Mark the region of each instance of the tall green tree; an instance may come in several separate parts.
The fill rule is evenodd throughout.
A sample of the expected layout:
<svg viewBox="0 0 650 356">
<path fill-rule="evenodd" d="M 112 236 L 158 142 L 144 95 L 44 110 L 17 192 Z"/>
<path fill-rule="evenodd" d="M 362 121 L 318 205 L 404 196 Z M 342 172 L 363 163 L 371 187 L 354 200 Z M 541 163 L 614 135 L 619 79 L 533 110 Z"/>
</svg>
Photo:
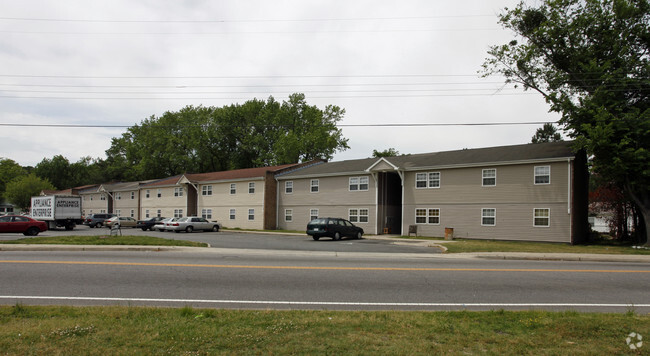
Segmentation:
<svg viewBox="0 0 650 356">
<path fill-rule="evenodd" d="M 68 159 L 61 155 L 56 155 L 50 159 L 45 158 L 35 166 L 34 172 L 37 176 L 47 180 L 54 185 L 55 189 L 65 189 L 73 187 L 75 182 L 74 181 L 70 163 Z"/>
<path fill-rule="evenodd" d="M 535 135 L 531 139 L 531 143 L 539 143 L 550 142 L 563 141 L 561 134 L 557 130 L 557 128 L 551 123 L 545 123 L 542 128 L 537 128 Z"/>
<path fill-rule="evenodd" d="M 492 47 L 489 52 L 490 56 L 483 65 L 485 75 L 496 74 L 505 75 L 507 81 L 541 93 L 549 104 L 550 110 L 562 114 L 560 123 L 568 134 L 577 141 L 576 148 L 585 148 L 593 157 L 594 170 L 604 178 L 621 186 L 637 205 L 643 216 L 646 239 L 650 228 L 650 93 L 650 4 L 648 0 L 542 0 L 530 6 L 523 2 L 512 9 L 507 9 L 500 17 L 500 23 L 515 33 L 516 38 L 507 44 Z"/>
<path fill-rule="evenodd" d="M 51 190 L 56 188 L 48 181 L 40 178 L 33 173 L 16 178 L 7 184 L 5 195 L 8 201 L 12 202 L 16 206 L 23 210 L 29 209 L 31 202 L 31 197 L 39 195 L 42 190 Z"/>
<path fill-rule="evenodd" d="M 0 158 L 0 202 L 5 201 L 4 195 L 6 188 L 7 184 L 16 178 L 27 174 L 23 168 L 16 162 L 8 158 Z"/>
<path fill-rule="evenodd" d="M 390 148 L 383 151 L 373 150 L 372 157 L 376 158 L 385 157 L 391 157 L 400 156 L 399 151 L 393 148 Z"/>
<path fill-rule="evenodd" d="M 177 112 L 166 112 L 160 117 L 153 116 L 130 128 L 120 138 L 114 138 L 111 146 L 107 151 L 107 164 L 113 177 L 130 180 L 157 178 L 188 172 L 208 172 L 301 162 L 318 158 L 331 159 L 336 151 L 350 148 L 337 125 L 346 111 L 336 106 L 327 106 L 323 109 L 308 105 L 303 94 L 292 94 L 287 102 L 279 103 L 272 97 L 265 101 L 256 99 L 223 107 L 186 107 Z"/>
</svg>

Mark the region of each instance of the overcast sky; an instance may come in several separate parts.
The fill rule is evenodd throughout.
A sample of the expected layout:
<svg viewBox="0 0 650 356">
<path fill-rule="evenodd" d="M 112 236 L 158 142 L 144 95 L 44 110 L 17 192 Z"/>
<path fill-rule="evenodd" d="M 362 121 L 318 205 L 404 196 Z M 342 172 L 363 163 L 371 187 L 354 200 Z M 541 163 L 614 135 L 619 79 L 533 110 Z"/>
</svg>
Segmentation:
<svg viewBox="0 0 650 356">
<path fill-rule="evenodd" d="M 257 98 L 284 101 L 293 92 L 305 93 L 308 103 L 323 108 L 330 103 L 346 109 L 342 130 L 351 148 L 335 155 L 335 160 L 371 157 L 372 150 L 393 148 L 404 154 L 528 143 L 539 125 L 473 126 L 380 126 L 388 124 L 453 124 L 539 122 L 555 121 L 560 117 L 551 113 L 540 95 L 505 86 L 501 77 L 480 78 L 478 74 L 490 46 L 509 42 L 514 35 L 498 26 L 496 15 L 517 2 L 508 0 L 362 1 L 358 0 L 294 1 L 171 1 L 167 0 L 53 1 L 0 1 L 0 124 L 19 124 L 27 126 L 0 126 L 0 157 L 10 158 L 25 166 L 61 154 L 73 162 L 84 156 L 104 158 L 112 139 L 142 120 L 191 105 L 222 106 Z M 36 124 L 96 126 L 69 128 L 28 126 Z"/>
</svg>

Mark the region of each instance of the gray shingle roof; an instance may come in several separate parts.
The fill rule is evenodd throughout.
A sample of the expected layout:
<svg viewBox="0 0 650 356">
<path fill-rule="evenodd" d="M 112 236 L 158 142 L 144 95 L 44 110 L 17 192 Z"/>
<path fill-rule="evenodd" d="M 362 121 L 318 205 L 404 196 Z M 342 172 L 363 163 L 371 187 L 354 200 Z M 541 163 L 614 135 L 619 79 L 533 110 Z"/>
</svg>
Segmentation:
<svg viewBox="0 0 650 356">
<path fill-rule="evenodd" d="M 561 141 L 551 143 L 529 144 L 449 151 L 391 157 L 384 158 L 386 161 L 401 170 L 410 170 L 427 169 L 435 167 L 456 167 L 512 163 L 530 161 L 566 159 L 576 157 L 572 147 L 572 141 Z M 350 160 L 325 163 L 313 166 L 283 175 L 279 178 L 284 179 L 305 176 L 321 176 L 364 173 L 381 159 L 375 158 L 365 158 L 367 159 Z"/>
</svg>

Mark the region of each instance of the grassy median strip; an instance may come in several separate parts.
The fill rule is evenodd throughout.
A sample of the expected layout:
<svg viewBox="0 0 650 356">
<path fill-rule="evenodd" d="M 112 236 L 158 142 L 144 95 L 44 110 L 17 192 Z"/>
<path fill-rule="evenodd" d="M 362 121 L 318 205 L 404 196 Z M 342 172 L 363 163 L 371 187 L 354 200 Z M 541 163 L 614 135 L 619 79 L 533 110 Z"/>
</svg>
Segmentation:
<svg viewBox="0 0 650 356">
<path fill-rule="evenodd" d="M 570 354 L 574 355 L 629 354 L 631 350 L 626 340 L 630 334 L 650 335 L 650 315 L 612 314 L 531 311 L 513 312 L 500 311 L 480 312 L 407 312 L 383 311 L 365 312 L 315 311 L 225 310 L 181 308 L 109 307 L 55 307 L 15 305 L 0 307 L 0 350 L 7 355 L 29 355 L 186 354 L 292 354 L 385 355 L 441 354 L 450 355 L 483 354 L 516 355 L 527 354 Z M 650 345 L 643 345 L 637 352 L 646 353 Z"/>
<path fill-rule="evenodd" d="M 205 243 L 180 240 L 176 240 L 147 236 L 45 236 L 39 237 L 24 238 L 16 240 L 0 241 L 3 244 L 51 244 L 74 245 L 132 245 L 155 246 L 178 246 L 201 247 L 209 246 Z"/>
<path fill-rule="evenodd" d="M 638 249 L 623 245 L 607 245 L 601 244 L 579 245 L 573 245 L 557 243 L 539 243 L 535 242 L 507 241 L 475 240 L 454 240 L 454 242 L 444 244 L 449 253 L 470 252 L 522 252 L 545 253 L 568 253 L 591 254 L 621 254 L 650 255 L 650 249 Z"/>
</svg>

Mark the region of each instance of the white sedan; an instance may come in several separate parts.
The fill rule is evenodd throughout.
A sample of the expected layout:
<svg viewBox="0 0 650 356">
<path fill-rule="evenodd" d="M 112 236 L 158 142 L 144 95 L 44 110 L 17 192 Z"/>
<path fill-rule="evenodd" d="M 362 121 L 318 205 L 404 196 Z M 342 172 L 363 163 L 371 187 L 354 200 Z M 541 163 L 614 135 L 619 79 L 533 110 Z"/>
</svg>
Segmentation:
<svg viewBox="0 0 650 356">
<path fill-rule="evenodd" d="M 184 217 L 176 220 L 165 223 L 165 229 L 169 231 L 173 231 L 177 233 L 181 231 L 184 231 L 189 233 L 195 230 L 204 231 L 211 231 L 218 232 L 221 228 L 221 224 L 217 222 L 211 222 L 204 218 L 200 217 Z"/>
</svg>

